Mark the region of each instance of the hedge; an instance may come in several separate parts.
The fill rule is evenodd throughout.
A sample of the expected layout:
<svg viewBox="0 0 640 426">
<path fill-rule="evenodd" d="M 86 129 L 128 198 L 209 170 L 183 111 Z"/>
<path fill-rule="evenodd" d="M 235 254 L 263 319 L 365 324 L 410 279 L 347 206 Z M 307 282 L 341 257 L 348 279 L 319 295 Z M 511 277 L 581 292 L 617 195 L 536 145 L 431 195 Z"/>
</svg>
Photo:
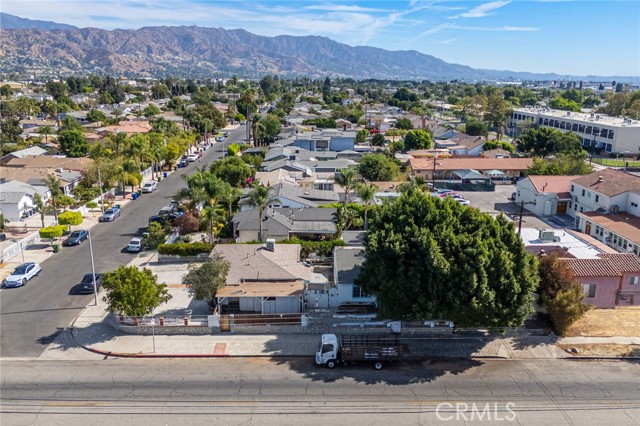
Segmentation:
<svg viewBox="0 0 640 426">
<path fill-rule="evenodd" d="M 158 253 L 168 255 L 189 256 L 197 256 L 198 254 L 211 252 L 214 246 L 214 245 L 210 243 L 198 242 L 192 243 L 184 243 L 162 244 L 158 245 Z"/>
<path fill-rule="evenodd" d="M 339 239 L 322 241 L 312 241 L 302 240 L 294 237 L 290 239 L 279 242 L 277 243 L 292 244 L 301 244 L 301 258 L 303 259 L 308 257 L 311 253 L 315 253 L 320 256 L 327 257 L 332 257 L 334 247 L 339 246 L 345 246 L 346 244 L 344 241 Z"/>
</svg>

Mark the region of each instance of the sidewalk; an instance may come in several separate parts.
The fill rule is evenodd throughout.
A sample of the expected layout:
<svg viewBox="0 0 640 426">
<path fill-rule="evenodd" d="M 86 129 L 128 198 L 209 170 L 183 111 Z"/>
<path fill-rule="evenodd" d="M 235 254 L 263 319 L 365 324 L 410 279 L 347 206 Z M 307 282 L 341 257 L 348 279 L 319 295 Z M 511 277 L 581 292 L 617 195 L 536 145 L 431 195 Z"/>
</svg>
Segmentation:
<svg viewBox="0 0 640 426">
<path fill-rule="evenodd" d="M 320 341 L 320 334 L 270 334 L 250 335 L 225 333 L 201 335 L 128 335 L 117 330 L 116 319 L 106 311 L 106 304 L 100 300 L 98 306 L 90 305 L 79 315 L 70 328 L 64 331 L 44 352 L 40 359 L 97 359 L 126 357 L 147 358 L 205 358 L 228 357 L 264 357 L 268 358 L 313 357 Z M 567 352 L 557 345 L 604 344 L 640 345 L 640 337 L 624 338 L 576 337 L 559 339 L 552 336 L 511 338 L 497 337 L 467 337 L 455 336 L 446 338 L 434 337 L 420 338 L 422 344 L 427 346 L 430 359 L 493 359 L 516 360 L 539 359 L 618 359 L 614 357 L 585 357 Z"/>
</svg>

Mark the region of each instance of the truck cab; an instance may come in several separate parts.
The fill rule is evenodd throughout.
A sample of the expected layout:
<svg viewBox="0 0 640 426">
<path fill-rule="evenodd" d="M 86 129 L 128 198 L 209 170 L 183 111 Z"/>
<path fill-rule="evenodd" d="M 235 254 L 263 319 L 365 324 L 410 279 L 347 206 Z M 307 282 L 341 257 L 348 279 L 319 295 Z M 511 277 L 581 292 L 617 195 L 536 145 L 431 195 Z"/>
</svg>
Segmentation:
<svg viewBox="0 0 640 426">
<path fill-rule="evenodd" d="M 337 362 L 339 345 L 337 336 L 334 334 L 323 334 L 321 339 L 321 343 L 319 349 L 316 353 L 316 365 L 326 365 L 330 368 L 334 368 Z"/>
</svg>

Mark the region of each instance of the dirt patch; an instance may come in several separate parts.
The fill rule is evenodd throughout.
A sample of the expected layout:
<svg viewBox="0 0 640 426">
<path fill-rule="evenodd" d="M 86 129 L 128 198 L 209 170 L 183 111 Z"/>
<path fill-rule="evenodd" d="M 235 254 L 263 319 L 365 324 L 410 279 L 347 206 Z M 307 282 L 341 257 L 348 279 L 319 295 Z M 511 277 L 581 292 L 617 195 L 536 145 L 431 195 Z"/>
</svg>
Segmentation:
<svg viewBox="0 0 640 426">
<path fill-rule="evenodd" d="M 640 357 L 640 345 L 607 344 L 560 344 L 556 345 L 571 355 L 578 356 L 627 357 Z M 579 351 L 576 353 L 571 350 L 575 348 Z"/>
<path fill-rule="evenodd" d="M 633 337 L 640 336 L 640 306 L 624 307 L 613 309 L 594 309 L 589 311 L 579 320 L 568 329 L 566 335 L 568 337 L 579 336 L 602 337 L 620 336 Z"/>
</svg>

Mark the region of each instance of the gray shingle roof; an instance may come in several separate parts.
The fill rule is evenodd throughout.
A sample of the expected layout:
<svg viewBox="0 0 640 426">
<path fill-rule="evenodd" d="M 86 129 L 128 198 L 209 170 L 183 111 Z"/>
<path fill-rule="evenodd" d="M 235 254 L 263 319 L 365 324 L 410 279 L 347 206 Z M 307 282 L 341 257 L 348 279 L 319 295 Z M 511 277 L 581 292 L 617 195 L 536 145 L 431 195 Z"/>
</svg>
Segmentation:
<svg viewBox="0 0 640 426">
<path fill-rule="evenodd" d="M 365 255 L 364 247 L 336 247 L 334 254 L 334 268 L 336 269 L 337 283 L 335 284 L 348 284 L 353 283 L 358 276 L 365 259 Z"/>
</svg>

